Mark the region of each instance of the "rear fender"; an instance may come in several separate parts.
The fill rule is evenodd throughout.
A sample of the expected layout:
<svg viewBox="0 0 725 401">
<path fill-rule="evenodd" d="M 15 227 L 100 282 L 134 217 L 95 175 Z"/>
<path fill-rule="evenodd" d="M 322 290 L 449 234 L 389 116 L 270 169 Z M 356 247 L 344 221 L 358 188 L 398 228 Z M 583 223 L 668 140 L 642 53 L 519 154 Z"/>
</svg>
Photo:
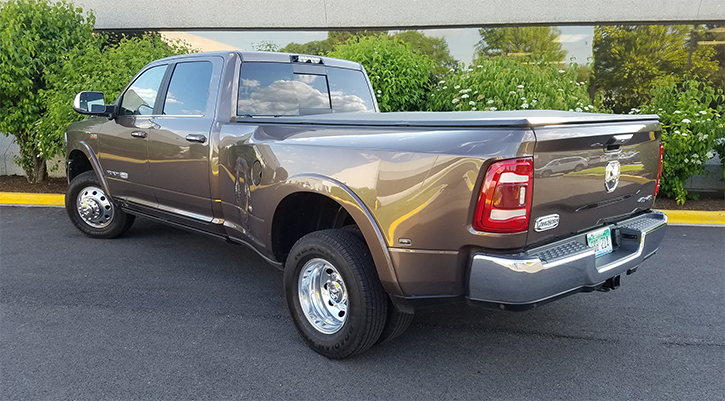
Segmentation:
<svg viewBox="0 0 725 401">
<path fill-rule="evenodd" d="M 402 295 L 395 272 L 390 254 L 388 250 L 384 236 L 372 213 L 360 198 L 349 188 L 340 182 L 325 176 L 311 174 L 294 176 L 289 178 L 275 189 L 276 206 L 287 196 L 297 192 L 312 192 L 326 196 L 340 204 L 352 217 L 360 229 L 370 250 L 381 282 L 386 291 L 391 295 Z M 271 224 L 269 232 L 271 233 Z"/>
</svg>

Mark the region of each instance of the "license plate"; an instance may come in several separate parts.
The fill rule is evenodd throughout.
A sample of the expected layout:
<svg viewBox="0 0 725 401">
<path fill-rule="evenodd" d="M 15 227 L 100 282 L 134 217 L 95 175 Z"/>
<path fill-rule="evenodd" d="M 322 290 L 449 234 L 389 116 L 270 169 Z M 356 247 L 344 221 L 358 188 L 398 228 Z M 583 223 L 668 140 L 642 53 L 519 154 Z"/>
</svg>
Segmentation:
<svg viewBox="0 0 725 401">
<path fill-rule="evenodd" d="M 611 231 L 609 227 L 607 227 L 587 234 L 587 245 L 595 250 L 595 257 L 597 258 L 604 255 L 612 252 L 612 248 Z"/>
</svg>

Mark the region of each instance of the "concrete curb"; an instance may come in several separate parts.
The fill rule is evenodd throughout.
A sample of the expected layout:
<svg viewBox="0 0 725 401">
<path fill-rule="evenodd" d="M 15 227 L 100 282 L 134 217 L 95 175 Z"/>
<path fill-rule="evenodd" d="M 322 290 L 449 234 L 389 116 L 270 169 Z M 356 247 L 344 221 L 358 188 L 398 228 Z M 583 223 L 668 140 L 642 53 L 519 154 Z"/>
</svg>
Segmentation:
<svg viewBox="0 0 725 401">
<path fill-rule="evenodd" d="M 65 195 L 61 194 L 26 193 L 4 192 L 0 192 L 0 205 L 23 206 L 64 206 Z"/>
<path fill-rule="evenodd" d="M 672 210 L 659 210 L 665 213 L 668 217 L 669 224 L 677 225 L 725 226 L 725 211 L 704 211 Z M 16 193 L 8 192 L 0 192 L 0 205 L 11 206 L 53 206 L 60 207 L 64 206 L 65 195 L 59 194 Z"/>
</svg>

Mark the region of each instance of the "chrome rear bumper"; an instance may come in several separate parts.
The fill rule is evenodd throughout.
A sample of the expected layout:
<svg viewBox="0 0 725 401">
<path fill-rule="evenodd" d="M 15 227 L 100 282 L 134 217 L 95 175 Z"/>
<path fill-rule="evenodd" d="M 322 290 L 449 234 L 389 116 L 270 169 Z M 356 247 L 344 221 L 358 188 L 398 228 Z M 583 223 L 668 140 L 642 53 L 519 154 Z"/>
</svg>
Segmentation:
<svg viewBox="0 0 725 401">
<path fill-rule="evenodd" d="M 473 303 L 483 303 L 503 309 L 524 309 L 577 292 L 594 290 L 600 288 L 609 279 L 631 271 L 656 252 L 665 234 L 668 216 L 658 211 L 652 211 L 642 215 L 610 225 L 615 241 L 615 249 L 611 253 L 595 258 L 595 251 L 586 245 L 586 232 L 526 252 L 512 255 L 491 255 L 483 253 L 475 253 L 471 259 L 467 299 Z"/>
</svg>

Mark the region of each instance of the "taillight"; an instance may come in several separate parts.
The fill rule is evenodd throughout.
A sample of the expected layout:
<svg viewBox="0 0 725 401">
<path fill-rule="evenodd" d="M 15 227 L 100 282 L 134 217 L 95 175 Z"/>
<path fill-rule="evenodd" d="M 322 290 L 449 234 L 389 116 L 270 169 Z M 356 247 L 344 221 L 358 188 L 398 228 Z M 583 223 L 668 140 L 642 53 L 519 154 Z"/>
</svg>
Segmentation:
<svg viewBox="0 0 725 401">
<path fill-rule="evenodd" d="M 533 158 L 519 158 L 493 163 L 486 172 L 476 207 L 473 225 L 474 229 L 481 231 L 507 233 L 526 231 L 528 227 L 531 205 L 533 181 Z"/>
<path fill-rule="evenodd" d="M 656 188 L 654 194 L 656 197 L 660 188 L 660 181 L 662 173 L 663 163 L 663 145 L 660 141 L 659 148 L 659 162 L 658 173 L 656 183 Z"/>
</svg>

